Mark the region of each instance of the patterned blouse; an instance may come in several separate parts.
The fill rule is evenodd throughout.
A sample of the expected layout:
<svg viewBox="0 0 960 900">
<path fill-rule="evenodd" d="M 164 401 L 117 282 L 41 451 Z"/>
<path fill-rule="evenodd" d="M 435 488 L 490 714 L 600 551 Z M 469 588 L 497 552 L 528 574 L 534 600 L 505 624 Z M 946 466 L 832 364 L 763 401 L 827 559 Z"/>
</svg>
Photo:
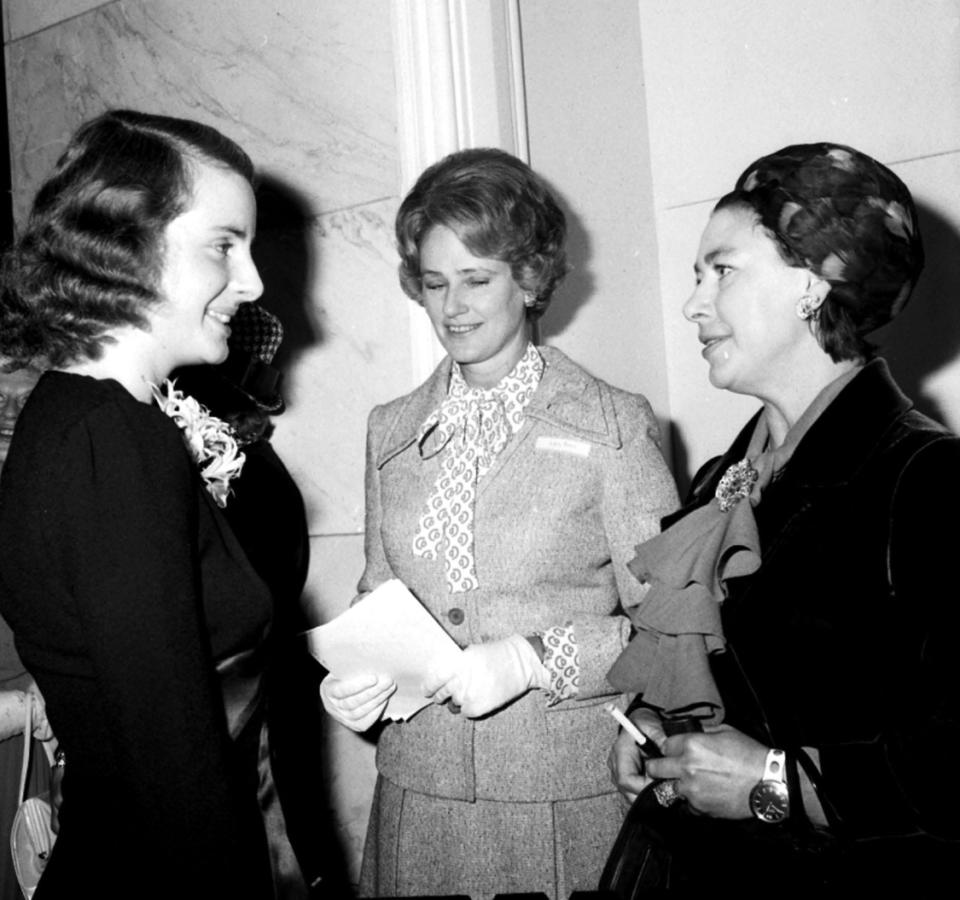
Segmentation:
<svg viewBox="0 0 960 900">
<path fill-rule="evenodd" d="M 532 343 L 528 343 L 525 352 L 512 371 L 491 389 L 471 388 L 465 381 L 460 366 L 453 362 L 448 396 L 420 427 L 417 438 L 418 447 L 423 460 L 440 455 L 441 468 L 435 485 L 421 514 L 413 545 L 414 555 L 426 559 L 442 558 L 448 590 L 455 594 L 475 589 L 479 586 L 474 557 L 473 527 L 477 486 L 496 458 L 524 422 L 525 410 L 541 379 L 544 367 L 543 359 Z M 579 687 L 579 663 L 573 625 L 569 623 L 548 629 L 541 636 L 544 649 L 543 663 L 551 678 L 551 704 L 577 695 Z"/>
</svg>

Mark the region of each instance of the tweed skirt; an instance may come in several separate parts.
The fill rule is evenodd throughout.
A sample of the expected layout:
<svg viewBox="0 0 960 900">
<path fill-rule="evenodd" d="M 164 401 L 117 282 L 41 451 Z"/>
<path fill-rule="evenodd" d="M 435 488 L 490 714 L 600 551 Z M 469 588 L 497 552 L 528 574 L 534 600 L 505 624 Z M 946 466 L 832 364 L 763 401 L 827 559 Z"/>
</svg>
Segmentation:
<svg viewBox="0 0 960 900">
<path fill-rule="evenodd" d="M 428 895 L 466 895 L 476 900 L 487 900 L 500 893 L 543 892 L 553 900 L 566 900 L 574 890 L 595 890 L 607 855 L 622 823 L 623 807 L 616 791 L 593 797 L 545 802 L 460 801 L 430 796 L 401 788 L 380 776 L 377 780 L 362 863 L 359 891 L 361 897 L 382 897 Z"/>
</svg>

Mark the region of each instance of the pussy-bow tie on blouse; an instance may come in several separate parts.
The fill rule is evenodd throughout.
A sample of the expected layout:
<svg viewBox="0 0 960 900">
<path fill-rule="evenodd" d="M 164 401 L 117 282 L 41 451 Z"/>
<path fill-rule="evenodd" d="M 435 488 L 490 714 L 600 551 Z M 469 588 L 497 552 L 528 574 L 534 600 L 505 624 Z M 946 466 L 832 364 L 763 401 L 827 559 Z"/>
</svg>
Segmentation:
<svg viewBox="0 0 960 900">
<path fill-rule="evenodd" d="M 531 343 L 514 370 L 492 389 L 482 390 L 467 386 L 458 365 L 453 364 L 448 395 L 437 409 L 422 423 L 417 436 L 418 449 L 424 461 L 440 454 L 441 471 L 419 521 L 413 548 L 415 556 L 431 560 L 442 554 L 447 585 L 451 593 L 465 592 L 479 587 L 474 556 L 474 514 L 478 481 L 488 470 L 511 436 L 522 424 L 526 407 L 542 375 L 544 361 Z"/>
</svg>

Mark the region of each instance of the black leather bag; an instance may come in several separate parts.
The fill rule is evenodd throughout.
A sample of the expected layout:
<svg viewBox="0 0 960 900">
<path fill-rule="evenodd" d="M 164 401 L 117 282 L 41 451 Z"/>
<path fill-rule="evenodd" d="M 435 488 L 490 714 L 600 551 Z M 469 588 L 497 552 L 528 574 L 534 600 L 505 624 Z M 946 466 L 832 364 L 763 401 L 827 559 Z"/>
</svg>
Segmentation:
<svg viewBox="0 0 960 900">
<path fill-rule="evenodd" d="M 653 792 L 652 785 L 640 794 L 630 807 L 606 862 L 598 887 L 600 891 L 609 892 L 624 900 L 636 900 L 655 890 L 669 889 L 673 883 L 673 856 L 665 837 L 657 828 L 658 811 L 661 807 Z"/>
<path fill-rule="evenodd" d="M 650 786 L 639 795 L 629 810 L 602 873 L 599 890 L 609 892 L 622 900 L 638 900 L 665 891 L 682 891 L 696 888 L 714 891 L 725 887 L 732 890 L 767 885 L 789 885 L 792 890 L 814 891 L 834 884 L 835 864 L 843 844 L 838 839 L 803 822 L 774 825 L 751 819 L 723 820 L 694 813 L 684 801 L 663 808 Z"/>
<path fill-rule="evenodd" d="M 834 884 L 838 856 L 845 845 L 837 819 L 828 803 L 823 803 L 835 825 L 832 833 L 814 827 L 800 809 L 784 823 L 771 825 L 754 819 L 724 820 L 695 813 L 684 800 L 665 807 L 658 800 L 652 783 L 635 799 L 628 812 L 602 872 L 599 888 L 623 900 L 654 896 L 659 892 L 701 888 L 705 889 L 759 887 L 765 884 L 789 885 L 792 890 L 816 890 Z M 664 730 L 668 735 L 702 730 L 697 719 L 683 718 L 663 721 Z M 806 756 L 798 752 L 806 769 L 813 766 Z M 810 771 L 811 780 L 817 785 L 816 772 Z"/>
</svg>

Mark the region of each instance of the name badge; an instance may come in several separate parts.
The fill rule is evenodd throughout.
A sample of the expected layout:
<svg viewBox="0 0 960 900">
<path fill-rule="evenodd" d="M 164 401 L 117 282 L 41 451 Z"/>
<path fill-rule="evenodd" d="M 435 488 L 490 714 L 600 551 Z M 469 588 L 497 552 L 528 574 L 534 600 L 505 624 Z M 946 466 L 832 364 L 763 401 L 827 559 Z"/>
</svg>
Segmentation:
<svg viewBox="0 0 960 900">
<path fill-rule="evenodd" d="M 585 441 L 572 438 L 542 436 L 537 438 L 536 445 L 537 450 L 570 454 L 585 458 L 589 456 L 591 449 L 591 444 Z"/>
</svg>

